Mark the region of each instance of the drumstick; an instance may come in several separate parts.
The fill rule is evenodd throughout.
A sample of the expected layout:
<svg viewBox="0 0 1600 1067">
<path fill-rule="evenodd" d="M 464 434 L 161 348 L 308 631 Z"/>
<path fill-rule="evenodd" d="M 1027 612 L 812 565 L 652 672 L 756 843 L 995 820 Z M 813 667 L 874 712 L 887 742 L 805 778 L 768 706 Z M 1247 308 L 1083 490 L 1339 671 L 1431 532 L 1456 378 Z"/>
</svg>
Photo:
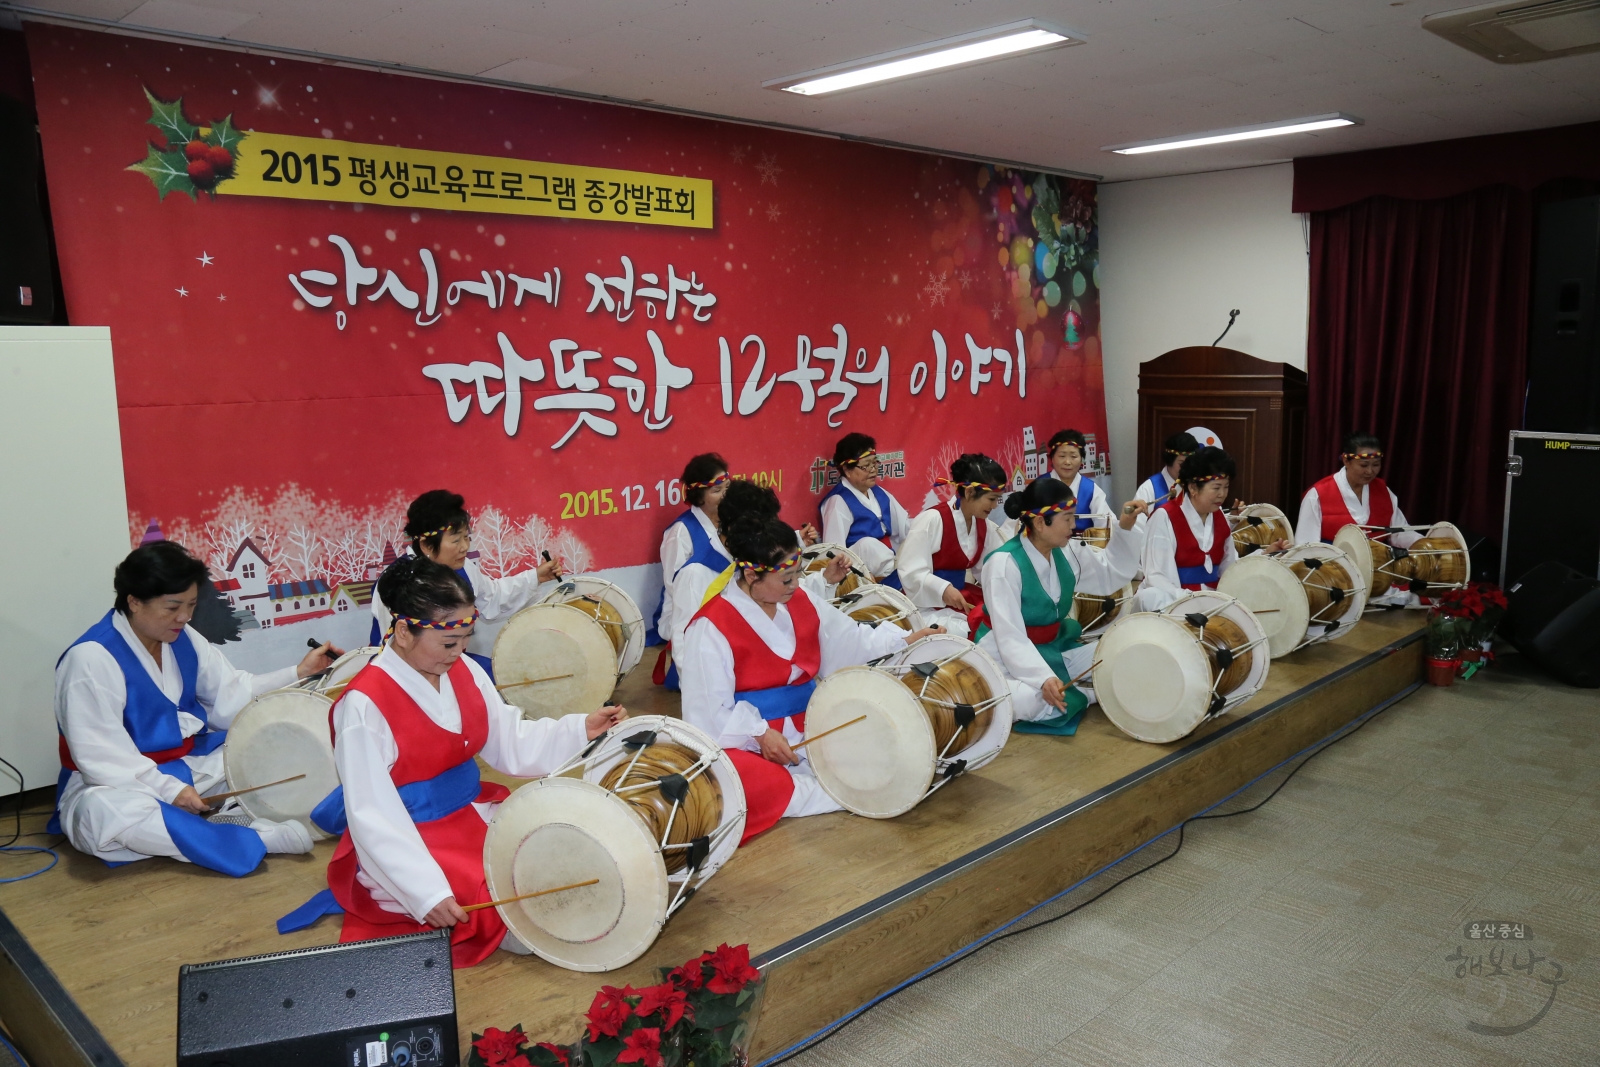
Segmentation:
<svg viewBox="0 0 1600 1067">
<path fill-rule="evenodd" d="M 210 807 L 228 799 L 241 795 L 306 778 L 308 774 L 303 773 L 274 782 L 218 794 L 204 798 Z"/>
<path fill-rule="evenodd" d="M 1094 671 L 1104 661 L 1096 661 L 1087 669 L 1071 680 L 1070 685 L 1074 685 Z"/>
<path fill-rule="evenodd" d="M 566 673 L 543 678 L 506 683 L 496 685 L 497 692 L 512 688 L 520 687 L 573 677 L 575 673 Z"/>
<path fill-rule="evenodd" d="M 865 720 L 868 716 L 864 714 L 847 722 L 801 741 L 791 747 L 796 750 L 804 747 L 813 741 L 818 740 L 828 735 Z"/>
<path fill-rule="evenodd" d="M 462 910 L 468 913 L 533 898 L 591 885 L 599 883 L 600 879 L 595 878 L 586 881 L 482 903 L 466 906 Z"/>
</svg>

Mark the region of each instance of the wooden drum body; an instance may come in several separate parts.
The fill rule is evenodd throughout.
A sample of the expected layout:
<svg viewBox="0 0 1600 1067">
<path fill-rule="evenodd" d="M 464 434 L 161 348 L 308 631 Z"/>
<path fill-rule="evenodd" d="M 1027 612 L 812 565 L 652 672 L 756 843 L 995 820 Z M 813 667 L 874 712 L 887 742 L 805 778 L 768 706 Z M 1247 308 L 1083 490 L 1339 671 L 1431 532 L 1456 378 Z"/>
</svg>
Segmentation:
<svg viewBox="0 0 1600 1067">
<path fill-rule="evenodd" d="M 334 699 L 309 687 L 295 686 L 264 693 L 238 713 L 222 746 L 228 790 L 248 789 L 304 774 L 302 779 L 243 794 L 236 800 L 252 817 L 281 822 L 293 820 L 302 824 L 316 840 L 329 836 L 310 820 L 311 811 L 340 784 L 331 741 L 330 714 Z"/>
<path fill-rule="evenodd" d="M 1084 637 L 1088 637 L 1100 632 L 1117 620 L 1126 609 L 1126 605 L 1134 597 L 1134 586 L 1130 584 L 1112 593 L 1102 594 L 1074 592 L 1072 615 L 1079 624 Z"/>
<path fill-rule="evenodd" d="M 1299 545 L 1280 556 L 1253 555 L 1236 561 L 1222 574 L 1217 590 L 1234 597 L 1256 614 L 1268 639 L 1271 658 L 1277 659 L 1309 644 L 1321 642 L 1348 632 L 1360 619 L 1368 597 L 1368 583 L 1364 582 L 1357 564 L 1336 547 L 1318 542 Z"/>
<path fill-rule="evenodd" d="M 598 879 L 597 883 L 502 905 L 498 909 L 508 928 L 540 957 L 559 966 L 578 971 L 608 971 L 628 964 L 647 951 L 671 915 L 729 859 L 743 834 L 746 811 L 743 790 L 731 761 L 706 734 L 679 720 L 659 715 L 624 720 L 562 769 L 517 789 L 498 809 L 490 823 L 484 849 L 485 874 L 491 897 L 497 900 Z"/>
<path fill-rule="evenodd" d="M 1162 744 L 1184 738 L 1206 719 L 1221 714 L 1252 696 L 1264 686 L 1270 663 L 1266 635 L 1259 621 L 1242 603 L 1220 592 L 1204 591 L 1186 594 L 1160 613 L 1136 613 L 1116 621 L 1101 638 L 1096 653 L 1100 663 L 1094 674 L 1095 698 L 1114 725 L 1136 739 Z"/>
<path fill-rule="evenodd" d="M 554 590 L 541 599 L 540 604 L 562 604 L 590 614 L 604 629 L 615 650 L 616 658 L 616 673 L 619 679 L 637 666 L 642 657 L 646 629 L 641 611 L 631 596 L 619 586 L 607 580 L 591 575 L 580 575 L 561 580 Z"/>
<path fill-rule="evenodd" d="M 799 556 L 805 573 L 822 571 L 835 556 L 843 556 L 849 562 L 850 572 L 835 588 L 835 597 L 841 597 L 857 591 L 863 587 L 877 584 L 869 569 L 859 557 L 845 546 L 828 543 L 818 543 L 803 549 Z"/>
<path fill-rule="evenodd" d="M 1238 515 L 1228 516 L 1233 528 L 1232 536 L 1237 554 L 1242 557 L 1247 556 L 1265 546 L 1280 540 L 1294 541 L 1294 531 L 1292 523 L 1284 512 L 1271 504 L 1252 504 L 1244 507 Z"/>
<path fill-rule="evenodd" d="M 832 603 L 855 620 L 875 627 L 881 623 L 893 623 L 909 633 L 921 629 L 926 625 L 919 609 L 904 593 L 887 585 L 873 584 L 858 587 L 854 592 L 838 596 Z"/>
<path fill-rule="evenodd" d="M 1105 549 L 1109 544 L 1112 534 L 1110 526 L 1093 526 L 1078 532 L 1075 536 L 1089 546 L 1098 549 Z"/>
<path fill-rule="evenodd" d="M 961 773 L 981 767 L 996 758 L 1009 737 L 1012 715 L 1009 685 L 992 660 L 972 643 L 945 633 L 924 638 L 876 666 L 845 668 L 820 683 L 806 711 L 806 733 L 819 739 L 806 748 L 815 775 L 828 795 L 853 813 L 872 818 L 891 818 L 906 812 Z M 854 723 L 824 738 L 823 732 Z"/>
<path fill-rule="evenodd" d="M 1353 524 L 1347 524 L 1338 530 L 1333 540 L 1333 545 L 1344 553 L 1355 565 L 1368 592 L 1369 599 L 1383 595 L 1396 580 L 1389 568 L 1392 554 L 1388 545 L 1384 542 L 1368 538 L 1362 528 Z"/>
</svg>

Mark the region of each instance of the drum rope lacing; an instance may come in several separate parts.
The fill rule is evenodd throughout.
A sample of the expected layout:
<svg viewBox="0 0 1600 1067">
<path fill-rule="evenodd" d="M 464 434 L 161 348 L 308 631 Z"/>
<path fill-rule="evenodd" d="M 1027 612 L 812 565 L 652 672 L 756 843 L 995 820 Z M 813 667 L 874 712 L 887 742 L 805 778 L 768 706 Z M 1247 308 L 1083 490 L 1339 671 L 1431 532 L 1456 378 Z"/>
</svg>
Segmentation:
<svg viewBox="0 0 1600 1067">
<path fill-rule="evenodd" d="M 979 715 L 1000 703 L 1004 695 L 995 695 L 969 703 L 943 700 L 927 695 L 927 690 L 944 667 L 962 660 L 965 654 L 963 650 L 941 659 L 912 664 L 895 664 L 885 669 L 895 674 L 904 685 L 906 681 L 905 674 L 914 673 L 923 676 L 920 688 L 908 686 L 922 703 L 942 708 L 949 711 L 955 720 L 956 728 L 935 757 L 941 761 L 946 760 L 956 739 L 969 732 L 969 728 Z M 955 751 L 959 752 L 969 747 L 972 739 L 968 736 L 968 745 Z"/>
<path fill-rule="evenodd" d="M 1241 693 L 1236 700 L 1230 700 L 1239 683 L 1227 694 L 1220 694 L 1218 690 L 1228 671 L 1241 653 L 1249 652 L 1253 655 L 1256 648 L 1269 643 L 1265 636 L 1236 647 L 1227 645 L 1217 646 L 1207 643 L 1204 632 L 1206 624 L 1231 605 L 1224 602 L 1209 610 L 1188 613 L 1182 618 L 1196 631 L 1201 643 L 1213 653 L 1213 658 L 1218 668 L 1213 675 L 1208 706 L 1207 719 L 1224 713 L 1232 704 L 1249 698 L 1255 693 Z"/>
</svg>

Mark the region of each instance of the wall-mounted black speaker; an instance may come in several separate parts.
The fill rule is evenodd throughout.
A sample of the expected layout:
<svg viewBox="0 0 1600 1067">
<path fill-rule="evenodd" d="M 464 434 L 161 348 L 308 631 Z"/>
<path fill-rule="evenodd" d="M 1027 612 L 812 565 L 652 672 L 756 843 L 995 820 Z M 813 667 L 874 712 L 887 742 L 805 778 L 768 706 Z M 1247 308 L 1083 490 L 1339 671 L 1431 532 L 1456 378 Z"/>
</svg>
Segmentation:
<svg viewBox="0 0 1600 1067">
<path fill-rule="evenodd" d="M 1578 433 L 1600 433 L 1600 195 L 1545 203 L 1539 210 L 1534 269 L 1534 288 L 1530 310 L 1528 365 L 1529 380 L 1524 429 Z"/>
<path fill-rule="evenodd" d="M 179 972 L 177 1067 L 457 1067 L 459 1057 L 449 933 L 445 930 L 185 966 Z"/>
<path fill-rule="evenodd" d="M 25 324 L 49 324 L 55 315 L 54 290 L 49 233 L 39 195 L 40 173 L 39 141 L 34 119 L 25 104 L 0 93 L 0 187 L 0 323 Z"/>
<path fill-rule="evenodd" d="M 1509 608 L 1500 632 L 1535 664 L 1566 684 L 1583 687 L 1600 687 L 1600 580 L 1587 576 L 1559 562 L 1548 561 L 1530 570 L 1509 589 Z"/>
</svg>

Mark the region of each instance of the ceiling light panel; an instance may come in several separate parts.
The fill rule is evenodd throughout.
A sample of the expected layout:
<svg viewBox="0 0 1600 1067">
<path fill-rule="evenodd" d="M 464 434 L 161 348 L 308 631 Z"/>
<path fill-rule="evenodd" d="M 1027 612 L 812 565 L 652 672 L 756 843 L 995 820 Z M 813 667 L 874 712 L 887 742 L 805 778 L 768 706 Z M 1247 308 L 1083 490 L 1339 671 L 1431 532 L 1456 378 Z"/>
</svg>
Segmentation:
<svg viewBox="0 0 1600 1067">
<path fill-rule="evenodd" d="M 1328 114 L 1214 131 L 1111 146 L 1104 146 L 1102 150 L 1127 155 L 1137 155 L 1171 150 L 1229 143 L 1362 124 L 1362 119 L 1343 113 Z"/>
<path fill-rule="evenodd" d="M 763 87 L 808 96 L 817 96 L 924 75 L 963 66 L 1084 43 L 1083 37 L 1032 19 L 936 41 L 764 82 Z"/>
</svg>

